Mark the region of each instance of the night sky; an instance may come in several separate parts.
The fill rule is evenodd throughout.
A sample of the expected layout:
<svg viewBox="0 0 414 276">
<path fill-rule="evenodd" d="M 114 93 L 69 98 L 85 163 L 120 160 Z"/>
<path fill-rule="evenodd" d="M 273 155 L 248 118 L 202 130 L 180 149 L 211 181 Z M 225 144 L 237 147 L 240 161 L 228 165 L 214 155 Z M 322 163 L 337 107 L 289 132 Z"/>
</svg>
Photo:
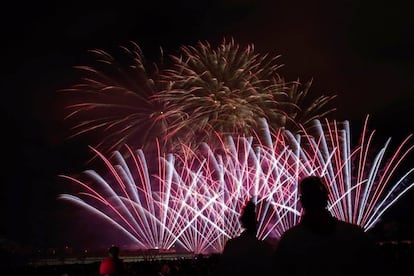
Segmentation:
<svg viewBox="0 0 414 276">
<path fill-rule="evenodd" d="M 128 3 L 92 4 L 59 1 L 54 4 L 14 3 L 4 8 L 1 19 L 2 51 L 1 111 L 4 123 L 3 136 L 5 152 L 1 198 L 2 222 L 0 236 L 23 245 L 47 246 L 88 243 L 92 235 L 96 236 L 95 240 L 104 239 L 105 235 L 99 225 L 85 226 L 80 214 L 73 214 L 73 207 L 57 202 L 56 195 L 66 190 L 58 181 L 57 174 L 80 172 L 84 167 L 83 161 L 87 155 L 87 141 L 65 141 L 68 130 L 62 122 L 63 113 L 57 90 L 67 88 L 77 80 L 78 75 L 73 66 L 87 64 L 87 50 L 98 48 L 109 52 L 131 41 L 138 43 L 148 59 L 157 57 L 159 47 L 163 48 L 165 53 L 177 53 L 180 45 L 194 45 L 198 40 L 218 43 L 225 37 L 232 37 L 242 45 L 253 43 L 257 52 L 281 56 L 279 62 L 285 65 L 279 72 L 288 80 L 313 80 L 310 95 L 339 95 L 333 102 L 338 108 L 333 117 L 340 120 L 346 119 L 358 130 L 367 115 L 371 116 L 369 127 L 377 130 L 380 145 L 390 136 L 396 145 L 414 131 L 412 111 L 414 107 L 414 22 L 409 1 L 332 1 L 295 1 L 213 0 L 201 5 L 189 0 L 163 2 L 155 0 L 145 5 Z M 412 218 L 414 214 L 414 191 L 411 191 L 384 215 L 385 222 L 398 221 L 406 233 L 413 229 Z M 413 167 L 412 153 L 403 167 Z"/>
</svg>

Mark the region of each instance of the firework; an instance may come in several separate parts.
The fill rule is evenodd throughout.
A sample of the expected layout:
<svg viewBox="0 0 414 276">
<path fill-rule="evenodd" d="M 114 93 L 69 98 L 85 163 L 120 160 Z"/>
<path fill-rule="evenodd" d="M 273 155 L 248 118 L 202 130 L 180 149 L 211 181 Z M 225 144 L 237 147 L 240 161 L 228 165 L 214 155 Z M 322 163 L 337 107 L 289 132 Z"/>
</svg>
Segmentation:
<svg viewBox="0 0 414 276">
<path fill-rule="evenodd" d="M 349 122 L 338 123 L 326 120 L 324 125 L 316 120 L 315 134 L 311 135 L 304 130 L 306 142 L 308 148 L 307 153 L 313 153 L 305 158 L 315 164 L 313 167 L 318 168 L 317 174 L 323 176 L 330 192 L 330 203 L 329 210 L 338 218 L 361 226 L 366 230 L 372 228 L 384 212 L 401 196 L 414 185 L 410 181 L 414 168 L 412 168 L 399 179 L 395 177 L 395 172 L 401 163 L 412 150 L 414 146 L 409 144 L 412 135 L 410 135 L 400 143 L 394 152 L 390 155 L 390 137 L 376 153 L 371 149 L 374 139 L 375 131 L 369 131 L 367 127 L 368 117 L 367 117 L 359 140 L 359 144 L 351 150 L 351 136 Z M 391 186 L 391 182 L 396 183 Z"/>
<path fill-rule="evenodd" d="M 137 44 L 131 42 L 130 47 L 122 47 L 122 63 L 105 51 L 99 50 L 90 51 L 96 61 L 96 65 L 86 66 L 78 66 L 77 69 L 81 70 L 83 76 L 82 81 L 68 89 L 60 90 L 66 94 L 65 100 L 69 101 L 66 107 L 68 112 L 65 118 L 71 125 L 72 134 L 69 138 L 85 135 L 90 135 L 90 140 L 95 141 L 94 147 L 105 153 L 110 153 L 118 149 L 125 143 L 132 143 L 146 150 L 152 150 L 145 145 L 154 145 L 153 141 L 159 137 L 166 127 L 166 121 L 160 116 L 163 112 L 163 104 L 150 99 L 160 89 L 158 79 L 158 68 L 146 62 L 141 50 Z"/>
<path fill-rule="evenodd" d="M 397 150 L 385 158 L 390 140 L 376 154 L 372 152 L 373 133 L 364 126 L 359 144 L 352 149 L 349 122 L 316 121 L 312 133 L 303 131 L 304 135 L 295 135 L 285 130 L 271 131 L 263 119 L 267 135 L 260 137 L 261 145 L 254 145 L 253 137 L 237 136 L 222 140 L 222 147 L 219 153 L 204 143 L 199 154 L 194 154 L 192 147 L 182 144 L 181 154 L 159 154 L 156 165 L 146 160 L 143 150 L 133 150 L 127 146 L 128 155 L 116 152 L 110 160 L 98 151 L 94 150 L 106 165 L 109 173 L 99 174 L 94 171 L 85 171 L 83 179 L 63 176 L 81 188 L 77 195 L 64 194 L 59 197 L 84 207 L 103 218 L 128 236 L 141 249 L 171 249 L 174 245 L 190 252 L 201 253 L 221 252 L 227 239 L 239 235 L 242 230 L 238 219 L 242 208 L 246 201 L 253 198 L 257 204 L 258 224 L 258 239 L 279 238 L 281 234 L 299 221 L 301 213 L 297 190 L 298 183 L 303 176 L 318 175 L 324 177 L 331 193 L 329 208 L 333 215 L 343 220 L 359 224 L 367 231 L 375 224 L 386 209 L 414 185 L 408 182 L 414 170 L 410 170 L 400 179 L 394 180 L 393 175 L 396 169 L 413 147 L 408 145 L 409 137 L 398 146 Z M 372 162 L 367 161 L 371 155 L 375 156 Z"/>
<path fill-rule="evenodd" d="M 310 81 L 303 86 L 299 81 L 287 82 L 277 73 L 281 66 L 276 62 L 279 56 L 273 57 L 255 52 L 253 45 L 242 47 L 233 41 L 224 41 L 215 48 L 208 43 L 199 42 L 196 46 L 182 46 L 179 56 L 170 55 L 170 61 L 159 66 L 146 62 L 140 48 L 134 43 L 129 47 L 122 47 L 127 62 L 118 62 L 112 55 L 100 50 L 91 51 L 96 55 L 97 65 L 76 67 L 83 71 L 85 76 L 80 84 L 63 91 L 70 92 L 68 99 L 74 102 L 67 105 L 68 113 L 66 118 L 72 126 L 72 137 L 90 134 L 96 134 L 91 141 L 98 141 L 93 147 L 106 154 L 119 149 L 125 144 L 150 151 L 156 152 L 155 148 L 148 148 L 156 138 L 166 153 L 181 149 L 181 144 L 191 145 L 196 148 L 204 141 L 212 147 L 221 146 L 217 134 L 223 137 L 243 135 L 252 136 L 260 129 L 259 118 L 266 118 L 272 129 L 286 128 L 294 132 L 301 125 L 307 126 L 313 119 L 322 118 L 334 110 L 325 107 L 335 96 L 321 96 L 313 100 L 309 98 Z"/>
</svg>

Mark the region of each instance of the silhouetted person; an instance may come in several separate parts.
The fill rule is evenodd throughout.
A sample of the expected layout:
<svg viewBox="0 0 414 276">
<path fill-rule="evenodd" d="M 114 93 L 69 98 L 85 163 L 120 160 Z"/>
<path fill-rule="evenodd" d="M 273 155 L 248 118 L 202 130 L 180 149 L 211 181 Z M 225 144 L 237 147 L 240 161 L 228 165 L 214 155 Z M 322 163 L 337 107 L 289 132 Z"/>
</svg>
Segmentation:
<svg viewBox="0 0 414 276">
<path fill-rule="evenodd" d="M 259 240 L 256 236 L 257 228 L 255 205 L 252 201 L 248 201 L 244 207 L 240 219 L 241 224 L 244 230 L 239 236 L 227 241 L 221 256 L 219 272 L 220 275 L 266 275 L 269 271 L 272 248 L 264 241 Z"/>
<path fill-rule="evenodd" d="M 166 276 L 171 275 L 171 268 L 169 264 L 167 263 L 163 263 L 161 266 L 159 273 L 158 271 L 158 276 Z"/>
<path fill-rule="evenodd" d="M 103 260 L 100 265 L 99 272 L 100 276 L 121 276 L 125 275 L 125 270 L 123 260 L 119 258 L 119 247 L 113 246 L 109 248 L 108 253 L 108 257 Z"/>
<path fill-rule="evenodd" d="M 375 250 L 374 244 L 363 230 L 359 226 L 338 220 L 331 215 L 327 208 L 328 202 L 328 191 L 322 179 L 315 176 L 305 177 L 299 184 L 300 200 L 304 213 L 299 223 L 284 233 L 279 242 L 275 254 L 273 275 L 315 275 L 319 276 L 330 275 L 372 275 L 373 271 L 376 270 L 373 261 Z"/>
</svg>

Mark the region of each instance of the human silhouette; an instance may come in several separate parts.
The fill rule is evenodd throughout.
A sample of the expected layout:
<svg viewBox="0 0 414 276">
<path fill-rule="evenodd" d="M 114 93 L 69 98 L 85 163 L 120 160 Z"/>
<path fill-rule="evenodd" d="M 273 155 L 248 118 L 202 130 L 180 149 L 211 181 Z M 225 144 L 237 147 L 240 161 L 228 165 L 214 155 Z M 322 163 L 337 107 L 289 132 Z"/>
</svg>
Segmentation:
<svg viewBox="0 0 414 276">
<path fill-rule="evenodd" d="M 169 264 L 167 263 L 163 263 L 161 266 L 159 273 L 158 271 L 158 276 L 166 276 L 171 275 L 171 268 Z"/>
<path fill-rule="evenodd" d="M 115 246 L 111 246 L 108 251 L 108 257 L 107 257 L 102 261 L 100 265 L 99 272 L 100 276 L 121 276 L 125 275 L 125 270 L 123 260 L 119 258 L 119 247 Z"/>
<path fill-rule="evenodd" d="M 274 271 L 273 275 L 316 275 L 320 276 L 329 275 L 373 275 L 374 271 L 378 271 L 373 263 L 375 251 L 374 243 L 361 227 L 337 219 L 331 215 L 327 208 L 329 199 L 329 194 L 326 186 L 321 178 L 316 176 L 310 176 L 305 178 L 301 181 L 299 186 L 300 200 L 304 213 L 299 223 L 288 230 L 283 234 L 277 246 L 274 258 Z"/>
<path fill-rule="evenodd" d="M 255 203 L 250 199 L 243 208 L 240 218 L 240 222 L 244 230 L 240 235 L 227 241 L 221 256 L 219 272 L 220 275 L 266 275 L 269 271 L 270 258 L 272 250 L 271 246 L 264 241 L 259 240 L 256 236 L 257 232 L 256 208 Z"/>
</svg>

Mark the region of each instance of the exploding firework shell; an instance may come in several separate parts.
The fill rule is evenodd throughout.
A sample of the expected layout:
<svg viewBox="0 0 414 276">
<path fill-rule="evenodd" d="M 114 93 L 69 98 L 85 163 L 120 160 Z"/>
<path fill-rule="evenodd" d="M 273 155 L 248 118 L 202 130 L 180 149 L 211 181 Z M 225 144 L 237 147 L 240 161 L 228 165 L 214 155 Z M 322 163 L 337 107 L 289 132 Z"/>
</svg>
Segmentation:
<svg viewBox="0 0 414 276">
<path fill-rule="evenodd" d="M 334 110 L 326 107 L 335 96 L 322 96 L 311 100 L 309 96 L 310 82 L 303 85 L 298 81 L 287 82 L 279 76 L 278 71 L 281 66 L 276 62 L 279 57 L 256 53 L 253 44 L 242 48 L 232 40 L 224 40 L 217 48 L 213 47 L 207 42 L 200 42 L 195 46 L 183 46 L 179 56 L 171 55 L 171 63 L 151 64 L 146 61 L 139 47 L 134 42 L 128 47 L 121 47 L 124 55 L 117 59 L 102 50 L 91 51 L 96 57 L 96 65 L 76 67 L 83 72 L 83 78 L 79 83 L 64 91 L 68 97 L 66 121 L 70 124 L 72 132 L 71 138 L 81 136 L 90 135 L 95 149 L 107 155 L 116 150 L 120 150 L 125 144 L 148 151 L 158 152 L 153 142 L 156 138 L 160 141 L 163 152 L 176 152 L 181 149 L 181 143 L 196 148 L 205 141 L 211 147 L 221 147 L 218 135 L 222 137 L 244 135 L 254 137 L 254 133 L 260 131 L 260 118 L 267 118 L 271 129 L 275 130 L 284 128 L 294 132 L 301 125 L 307 126 L 312 120 L 322 118 Z"/>
</svg>

